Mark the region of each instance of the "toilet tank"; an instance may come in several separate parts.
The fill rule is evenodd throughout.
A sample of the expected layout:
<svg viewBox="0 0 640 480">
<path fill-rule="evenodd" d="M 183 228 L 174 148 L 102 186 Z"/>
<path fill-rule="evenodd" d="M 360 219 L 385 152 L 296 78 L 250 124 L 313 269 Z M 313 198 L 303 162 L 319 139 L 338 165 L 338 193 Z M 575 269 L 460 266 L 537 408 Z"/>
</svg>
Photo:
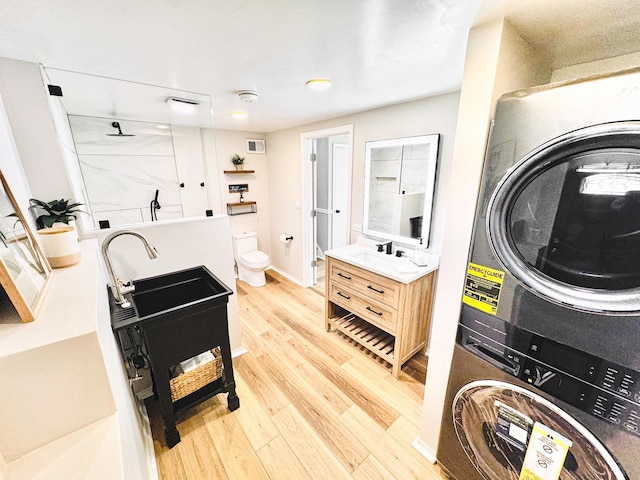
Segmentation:
<svg viewBox="0 0 640 480">
<path fill-rule="evenodd" d="M 250 252 L 258 250 L 257 232 L 253 231 L 249 231 L 245 232 L 232 234 L 232 239 L 234 255 L 234 258 L 238 258 L 239 255 Z"/>
</svg>

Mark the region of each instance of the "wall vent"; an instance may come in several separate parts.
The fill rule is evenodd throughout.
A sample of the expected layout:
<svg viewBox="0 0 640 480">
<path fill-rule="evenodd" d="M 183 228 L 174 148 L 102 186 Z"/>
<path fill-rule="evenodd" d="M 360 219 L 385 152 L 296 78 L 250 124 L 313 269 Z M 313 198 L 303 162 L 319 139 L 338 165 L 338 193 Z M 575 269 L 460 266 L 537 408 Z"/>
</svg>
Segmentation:
<svg viewBox="0 0 640 480">
<path fill-rule="evenodd" d="M 256 153 L 265 154 L 266 150 L 265 140 L 257 139 L 247 139 L 247 153 Z"/>
</svg>

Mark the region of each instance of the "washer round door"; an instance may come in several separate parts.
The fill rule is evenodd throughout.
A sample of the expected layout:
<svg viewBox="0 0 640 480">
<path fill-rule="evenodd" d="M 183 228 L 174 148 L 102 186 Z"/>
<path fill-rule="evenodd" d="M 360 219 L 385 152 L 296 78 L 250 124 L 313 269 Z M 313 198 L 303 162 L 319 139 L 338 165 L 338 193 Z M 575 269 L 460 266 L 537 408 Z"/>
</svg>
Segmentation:
<svg viewBox="0 0 640 480">
<path fill-rule="evenodd" d="M 527 441 L 526 431 L 513 434 L 513 440 L 500 433 L 499 418 L 500 407 L 507 408 L 532 421 L 541 423 L 555 432 L 569 439 L 572 443 L 564 463 L 560 476 L 560 480 L 629 480 L 616 461 L 599 440 L 582 425 L 557 406 L 540 396 L 523 388 L 505 382 L 490 380 L 481 380 L 469 383 L 459 390 L 454 399 L 452 411 L 455 430 L 459 440 L 466 454 L 479 473 L 487 480 L 518 480 L 524 460 Z M 510 426 L 512 432 L 520 427 Z"/>
<path fill-rule="evenodd" d="M 585 128 L 563 135 L 534 150 L 508 171 L 495 190 L 489 203 L 486 225 L 490 245 L 496 257 L 521 285 L 533 293 L 556 304 L 582 311 L 613 315 L 636 315 L 640 313 L 640 122 L 616 122 Z"/>
</svg>

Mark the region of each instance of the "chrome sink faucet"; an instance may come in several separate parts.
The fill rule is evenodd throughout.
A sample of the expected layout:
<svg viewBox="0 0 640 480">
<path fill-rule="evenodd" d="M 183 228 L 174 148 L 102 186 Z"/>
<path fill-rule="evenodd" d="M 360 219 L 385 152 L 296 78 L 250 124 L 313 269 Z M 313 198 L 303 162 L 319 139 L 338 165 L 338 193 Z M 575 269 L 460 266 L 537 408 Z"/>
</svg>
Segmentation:
<svg viewBox="0 0 640 480">
<path fill-rule="evenodd" d="M 124 235 L 131 235 L 140 239 L 143 243 L 150 259 L 156 259 L 159 255 L 155 247 L 153 247 L 143 235 L 138 232 L 131 230 L 123 230 L 112 233 L 106 237 L 102 244 L 102 253 L 104 257 L 110 280 L 110 288 L 116 302 L 123 308 L 129 308 L 131 305 L 129 301 L 125 299 L 124 294 L 134 290 L 133 282 L 131 281 L 125 284 L 117 277 L 112 264 L 109 253 L 109 245 L 116 237 Z"/>
</svg>

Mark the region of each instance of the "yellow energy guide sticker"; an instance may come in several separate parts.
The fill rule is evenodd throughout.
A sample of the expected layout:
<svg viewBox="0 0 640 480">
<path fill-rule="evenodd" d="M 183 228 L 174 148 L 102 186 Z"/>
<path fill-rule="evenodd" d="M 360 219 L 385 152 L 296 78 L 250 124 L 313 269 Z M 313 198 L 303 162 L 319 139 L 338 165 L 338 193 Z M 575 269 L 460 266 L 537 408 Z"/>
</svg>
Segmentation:
<svg viewBox="0 0 640 480">
<path fill-rule="evenodd" d="M 572 441 L 566 438 L 542 424 L 536 422 L 534 426 L 531 434 L 519 480 L 558 480 L 560 476 L 568 450 L 572 445 Z"/>
<path fill-rule="evenodd" d="M 498 309 L 499 299 L 504 279 L 505 272 L 469 262 L 466 278 L 463 299 L 464 303 L 486 313 L 495 315 Z"/>
</svg>

